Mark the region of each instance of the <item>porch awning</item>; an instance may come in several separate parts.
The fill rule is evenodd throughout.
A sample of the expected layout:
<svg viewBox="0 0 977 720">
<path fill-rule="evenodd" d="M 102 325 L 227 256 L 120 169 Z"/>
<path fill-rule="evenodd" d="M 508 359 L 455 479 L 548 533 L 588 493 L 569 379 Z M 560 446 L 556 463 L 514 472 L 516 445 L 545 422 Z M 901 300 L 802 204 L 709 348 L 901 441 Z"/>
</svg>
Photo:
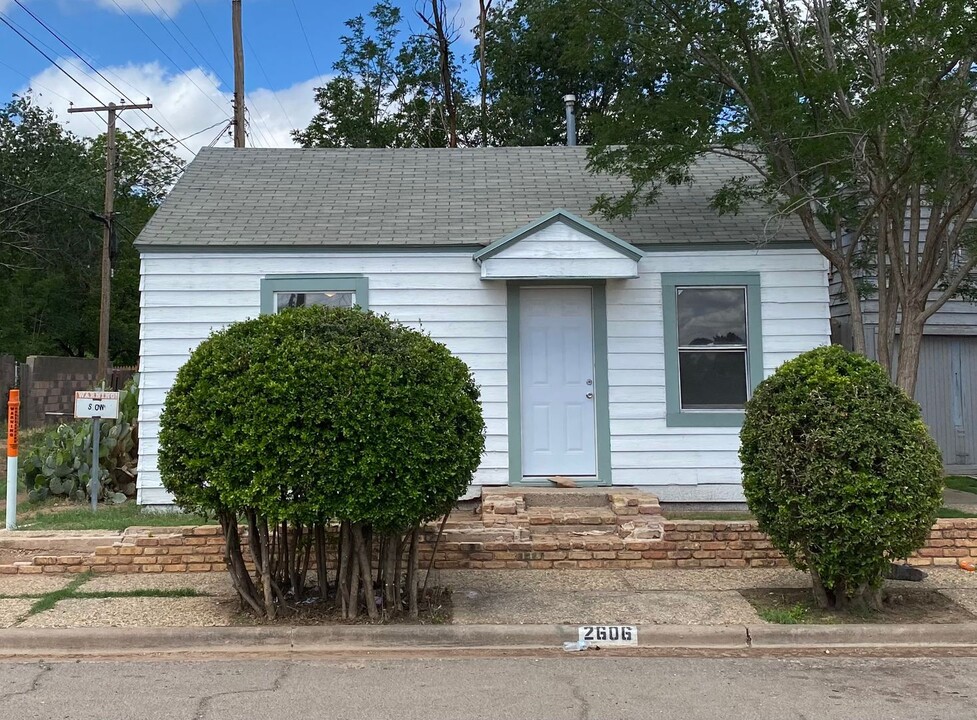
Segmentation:
<svg viewBox="0 0 977 720">
<path fill-rule="evenodd" d="M 556 210 L 476 252 L 472 257 L 481 267 L 482 280 L 571 279 L 624 279 L 638 277 L 638 263 L 643 254 L 639 249 L 590 223 L 564 210 Z"/>
</svg>

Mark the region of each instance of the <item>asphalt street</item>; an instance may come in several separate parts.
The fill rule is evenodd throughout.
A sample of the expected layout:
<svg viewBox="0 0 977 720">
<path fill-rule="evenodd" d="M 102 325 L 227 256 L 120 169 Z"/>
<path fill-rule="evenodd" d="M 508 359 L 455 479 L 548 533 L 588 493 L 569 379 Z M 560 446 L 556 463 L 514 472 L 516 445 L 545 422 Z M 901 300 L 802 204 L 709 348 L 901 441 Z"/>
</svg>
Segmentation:
<svg viewBox="0 0 977 720">
<path fill-rule="evenodd" d="M 603 720 L 645 718 L 786 720 L 794 718 L 861 720 L 973 720 L 977 715 L 977 658 L 872 659 L 868 658 L 725 659 L 687 658 L 603 658 L 563 656 L 544 658 L 485 658 L 366 660 L 317 660 L 46 662 L 0 664 L 0 716 L 6 720 L 226 720 L 242 718 L 261 720 L 324 718 L 331 720 L 462 720 L 466 719 L 519 720 Z"/>
</svg>

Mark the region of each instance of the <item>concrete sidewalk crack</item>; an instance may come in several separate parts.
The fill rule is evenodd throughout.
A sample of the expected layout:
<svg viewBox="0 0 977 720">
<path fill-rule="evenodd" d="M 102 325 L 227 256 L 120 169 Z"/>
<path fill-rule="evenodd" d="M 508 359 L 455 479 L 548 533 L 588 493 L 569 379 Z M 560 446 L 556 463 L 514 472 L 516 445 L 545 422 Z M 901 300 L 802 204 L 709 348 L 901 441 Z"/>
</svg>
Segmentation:
<svg viewBox="0 0 977 720">
<path fill-rule="evenodd" d="M 746 642 L 747 648 L 752 648 L 752 637 L 750 632 L 750 628 L 748 626 L 744 626 L 746 637 Z"/>
<path fill-rule="evenodd" d="M 216 699 L 228 696 L 242 695 L 265 692 L 276 693 L 280 690 L 295 663 L 291 661 L 286 661 L 269 688 L 254 688 L 216 693 L 211 695 L 202 696 L 199 701 L 194 716 L 194 720 L 204 720 L 209 710 L 210 703 Z"/>
<path fill-rule="evenodd" d="M 0 703 L 15 697 L 24 696 L 31 694 L 37 691 L 40 685 L 41 680 L 46 673 L 51 671 L 54 667 L 42 661 L 38 663 L 38 671 L 32 680 L 28 689 L 4 694 L 0 695 Z"/>
</svg>

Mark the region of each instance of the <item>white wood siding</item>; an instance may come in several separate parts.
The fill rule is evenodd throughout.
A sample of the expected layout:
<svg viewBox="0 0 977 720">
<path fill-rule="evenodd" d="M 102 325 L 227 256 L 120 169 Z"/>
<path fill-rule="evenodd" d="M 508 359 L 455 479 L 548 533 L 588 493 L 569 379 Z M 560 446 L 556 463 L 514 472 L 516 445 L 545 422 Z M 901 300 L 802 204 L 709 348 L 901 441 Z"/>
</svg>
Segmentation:
<svg viewBox="0 0 977 720">
<path fill-rule="evenodd" d="M 486 453 L 475 484 L 503 484 L 508 482 L 506 312 L 506 283 L 481 281 L 478 265 L 465 253 L 365 252 L 142 254 L 139 501 L 143 504 L 167 504 L 170 500 L 160 482 L 156 461 L 159 413 L 176 373 L 192 351 L 213 329 L 260 314 L 260 280 L 264 275 L 313 274 L 363 274 L 369 277 L 370 307 L 412 326 L 423 328 L 470 365 L 481 387 L 487 434 Z M 829 340 L 827 275 L 824 259 L 812 250 L 773 250 L 661 252 L 640 261 L 640 278 L 607 281 L 607 299 L 612 463 L 614 484 L 676 488 L 673 499 L 740 499 L 737 429 L 733 428 L 669 428 L 665 426 L 665 382 L 660 272 L 760 272 L 765 372 L 769 374 L 784 361 Z"/>
<path fill-rule="evenodd" d="M 189 353 L 215 329 L 260 314 L 260 279 L 266 275 L 337 274 L 363 274 L 369 277 L 370 309 L 387 314 L 411 326 L 422 328 L 446 345 L 472 368 L 481 387 L 487 434 L 486 452 L 475 480 L 477 484 L 501 484 L 507 482 L 506 349 L 506 284 L 481 282 L 477 265 L 468 253 L 386 253 L 366 251 L 362 253 L 219 253 L 207 254 L 143 253 L 142 258 L 141 298 L 140 431 L 139 502 L 143 504 L 165 504 L 171 501 L 161 484 L 156 459 L 158 447 L 158 419 L 168 390 Z"/>
<path fill-rule="evenodd" d="M 826 261 L 814 250 L 769 250 L 755 251 L 661 252 L 641 259 L 639 279 L 607 282 L 607 297 L 611 449 L 614 484 L 652 486 L 665 501 L 741 500 L 738 428 L 666 427 L 665 376 L 661 272 L 756 272 L 760 273 L 764 372 L 766 377 L 785 361 L 809 349 L 829 343 L 830 331 Z"/>
<path fill-rule="evenodd" d="M 570 277 L 580 279 L 621 278 L 632 278 L 638 275 L 638 263 L 621 252 L 562 222 L 555 222 L 514 243 L 482 261 L 481 274 L 484 279 L 549 279 Z"/>
</svg>

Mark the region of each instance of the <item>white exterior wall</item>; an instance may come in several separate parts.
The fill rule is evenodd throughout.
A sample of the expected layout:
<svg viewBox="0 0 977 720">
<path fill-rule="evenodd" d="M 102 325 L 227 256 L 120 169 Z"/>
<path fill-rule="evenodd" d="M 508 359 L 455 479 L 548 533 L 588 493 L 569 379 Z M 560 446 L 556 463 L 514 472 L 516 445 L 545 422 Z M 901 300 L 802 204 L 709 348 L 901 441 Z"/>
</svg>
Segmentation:
<svg viewBox="0 0 977 720">
<path fill-rule="evenodd" d="M 639 279 L 607 282 L 607 294 L 611 455 L 613 484 L 649 486 L 666 502 L 742 501 L 738 428 L 667 427 L 661 272 L 756 272 L 760 274 L 764 378 L 782 363 L 807 350 L 830 343 L 827 263 L 816 250 L 768 250 L 754 251 L 699 251 L 654 253 L 641 260 Z"/>
<path fill-rule="evenodd" d="M 481 280 L 479 267 L 466 252 L 317 252 L 242 253 L 142 253 L 141 303 L 139 503 L 151 505 L 167 504 L 171 500 L 161 484 L 156 463 L 159 413 L 176 373 L 191 351 L 213 331 L 231 322 L 257 316 L 260 311 L 260 279 L 266 275 L 361 274 L 369 278 L 370 309 L 424 330 L 446 345 L 471 367 L 481 388 L 487 434 L 486 451 L 475 484 L 504 484 L 508 481 L 506 313 L 506 283 Z M 738 435 L 736 428 L 666 428 L 661 272 L 760 272 L 765 372 L 770 374 L 781 362 L 829 340 L 829 314 L 826 264 L 815 250 L 760 250 L 661 252 L 640 260 L 640 278 L 607 281 L 607 305 L 612 463 L 614 484 L 654 486 L 665 500 L 736 500 L 742 497 L 739 480 Z"/>
</svg>

